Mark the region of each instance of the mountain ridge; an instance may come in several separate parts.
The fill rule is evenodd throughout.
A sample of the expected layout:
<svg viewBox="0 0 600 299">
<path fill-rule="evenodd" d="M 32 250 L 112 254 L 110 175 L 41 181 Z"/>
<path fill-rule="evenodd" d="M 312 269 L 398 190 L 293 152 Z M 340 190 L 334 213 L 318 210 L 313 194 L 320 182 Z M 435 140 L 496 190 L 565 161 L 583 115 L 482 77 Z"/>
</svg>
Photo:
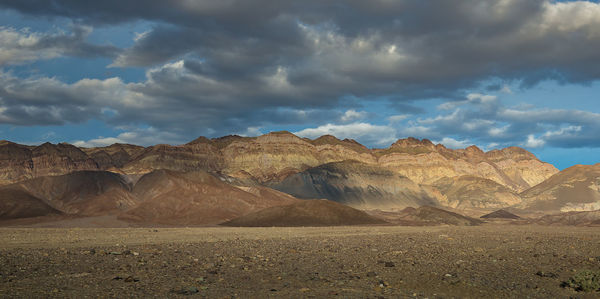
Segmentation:
<svg viewBox="0 0 600 299">
<path fill-rule="evenodd" d="M 202 136 L 182 145 L 160 144 L 146 147 L 117 143 L 102 147 L 78 147 L 65 143 L 54 144 L 46 143 L 36 146 L 27 146 L 5 141 L 0 144 L 0 186 L 40 176 L 66 174 L 73 171 L 86 170 L 104 170 L 133 175 L 142 175 L 157 169 L 169 169 L 179 171 L 201 170 L 251 178 L 260 183 L 280 181 L 293 174 L 327 163 L 354 160 L 387 168 L 420 184 L 431 184 L 442 177 L 456 177 L 468 175 L 489 179 L 516 192 L 520 192 L 538 184 L 558 171 L 554 166 L 539 159 L 524 149 L 513 147 L 485 152 L 475 146 L 454 150 L 426 139 L 407 138 L 398 140 L 389 147 L 382 149 L 370 149 L 352 139 L 341 140 L 331 135 L 324 135 L 315 139 L 301 138 L 287 131 L 280 131 L 253 137 L 231 135 L 210 139 Z"/>
</svg>

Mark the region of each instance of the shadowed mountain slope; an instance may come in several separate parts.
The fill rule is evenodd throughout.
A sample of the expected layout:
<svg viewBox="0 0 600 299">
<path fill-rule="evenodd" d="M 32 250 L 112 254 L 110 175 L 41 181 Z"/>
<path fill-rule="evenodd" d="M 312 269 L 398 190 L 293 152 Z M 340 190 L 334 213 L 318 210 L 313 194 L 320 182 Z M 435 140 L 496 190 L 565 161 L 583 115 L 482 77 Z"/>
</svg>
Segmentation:
<svg viewBox="0 0 600 299">
<path fill-rule="evenodd" d="M 293 195 L 298 198 L 313 199 L 327 199 L 361 209 L 379 209 L 402 208 L 409 206 L 417 207 L 423 205 L 437 204 L 422 188 L 407 178 L 399 175 L 390 170 L 376 166 L 351 160 L 340 162 L 327 163 L 290 176 L 279 183 L 272 185 L 273 188 Z"/>
<path fill-rule="evenodd" d="M 522 218 L 512 213 L 502 209 L 490 213 L 482 216 L 479 218 L 488 219 L 519 219 Z"/>
<path fill-rule="evenodd" d="M 7 189 L 20 189 L 34 197 L 42 200 L 49 205 L 58 210 L 66 214 L 89 215 L 103 214 L 108 212 L 124 210 L 137 204 L 137 200 L 129 191 L 131 186 L 121 175 L 109 172 L 101 171 L 78 171 L 66 175 L 41 177 L 25 181 L 17 184 L 6 186 Z M 0 192 L 5 189 L 0 187 Z"/>
<path fill-rule="evenodd" d="M 221 224 L 227 226 L 262 227 L 279 226 L 328 226 L 351 225 L 380 224 L 384 224 L 387 222 L 369 215 L 366 213 L 341 204 L 326 200 L 304 200 L 293 204 L 269 208 L 237 218 Z"/>
<path fill-rule="evenodd" d="M 402 225 L 415 226 L 442 225 L 469 226 L 478 225 L 483 223 L 483 221 L 439 208 L 430 206 L 421 206 L 423 207 L 415 208 L 409 207 L 397 212 L 389 212 L 377 210 L 368 211 L 370 214 L 391 223 Z"/>
<path fill-rule="evenodd" d="M 35 197 L 22 189 L 4 188 L 0 190 L 0 220 L 34 217 L 59 214 L 61 212 L 53 208 L 40 199 Z"/>
</svg>

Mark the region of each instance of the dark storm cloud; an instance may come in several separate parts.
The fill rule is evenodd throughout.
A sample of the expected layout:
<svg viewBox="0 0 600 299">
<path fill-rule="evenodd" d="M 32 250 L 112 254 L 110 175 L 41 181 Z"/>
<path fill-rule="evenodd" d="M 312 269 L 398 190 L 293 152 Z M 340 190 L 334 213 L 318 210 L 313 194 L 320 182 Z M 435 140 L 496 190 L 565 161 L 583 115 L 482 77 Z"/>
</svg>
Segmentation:
<svg viewBox="0 0 600 299">
<path fill-rule="evenodd" d="M 142 82 L 126 84 L 119 80 L 79 82 L 69 85 L 50 79 L 46 90 L 30 91 L 20 83 L 11 83 L 12 88 L 0 90 L 0 121 L 7 123 L 29 123 L 76 122 L 87 117 L 100 117 L 113 124 L 139 123 L 165 129 L 184 131 L 193 124 L 198 130 L 218 134 L 271 124 L 300 122 L 309 110 L 313 116 L 306 121 L 320 125 L 327 121 L 326 114 L 350 108 L 342 105 L 344 98 L 353 97 L 366 101 L 388 99 L 400 114 L 423 112 L 409 102 L 425 98 L 440 98 L 461 102 L 467 91 L 490 79 L 510 82 L 519 81 L 523 87 L 533 86 L 542 80 L 551 79 L 566 83 L 587 83 L 600 77 L 600 5 L 590 2 L 555 2 L 536 0 L 466 1 L 358 1 L 309 0 L 303 1 L 230 0 L 214 1 L 83 1 L 79 0 L 61 1 L 5 0 L 0 3 L 0 8 L 12 9 L 26 15 L 68 18 L 78 25 L 71 35 L 42 37 L 34 50 L 52 57 L 56 53 L 47 49 L 61 48 L 61 55 L 89 56 L 116 55 L 111 67 L 148 67 L 147 78 Z M 460 109 L 455 113 L 419 124 L 421 129 L 436 127 L 439 138 L 451 132 L 483 137 L 490 134 L 490 120 L 496 127 L 492 138 L 515 141 L 524 131 L 541 133 L 544 127 L 530 120 L 525 122 L 492 112 L 497 107 L 481 107 L 476 111 Z M 151 30 L 139 35 L 132 47 L 121 51 L 82 43 L 89 27 L 133 22 L 144 19 L 152 24 Z M 35 113 L 37 107 L 50 107 L 55 112 L 40 116 Z M 587 132 L 588 125 L 579 130 L 564 131 L 561 135 Z M 557 134 L 545 136 L 545 141 L 560 140 Z M 68 116 L 77 108 L 83 111 L 76 116 Z M 560 129 L 553 121 L 551 127 L 553 133 Z M 19 79 L 5 75 L 11 82 Z M 115 112 L 103 116 L 106 109 Z M 108 84 L 113 92 L 104 91 Z M 330 121 L 340 116 L 332 115 Z"/>
<path fill-rule="evenodd" d="M 213 70 L 223 75 L 248 70 L 263 71 L 277 65 L 289 66 L 299 82 L 308 77 L 337 82 L 333 77 L 342 76 L 351 78 L 340 89 L 364 95 L 373 91 L 367 87 L 375 84 L 382 93 L 405 92 L 412 97 L 419 97 L 418 90 L 427 88 L 432 94 L 469 87 L 484 77 L 495 76 L 532 83 L 559 75 L 562 80 L 579 82 L 598 78 L 598 48 L 600 41 L 596 32 L 598 27 L 598 5 L 589 2 L 559 3 L 534 0 L 472 1 L 451 2 L 443 1 L 304 1 L 300 3 L 289 1 L 147 1 L 142 5 L 137 1 L 20 1 L 3 1 L 3 6 L 27 14 L 68 17 L 92 24 L 124 22 L 141 19 L 159 22 L 157 26 L 116 61 L 115 65 L 155 65 L 188 54 L 195 54 L 214 66 Z M 377 63 L 375 58 L 393 45 L 404 59 L 386 66 Z M 311 38 L 326 39 L 328 34 L 339 40 L 320 45 L 311 44 Z M 350 49 L 362 40 L 367 43 L 368 49 Z M 326 70 L 317 68 L 326 57 Z M 309 71 L 302 66 L 312 65 Z M 300 26 L 307 26 L 309 33 Z"/>
</svg>

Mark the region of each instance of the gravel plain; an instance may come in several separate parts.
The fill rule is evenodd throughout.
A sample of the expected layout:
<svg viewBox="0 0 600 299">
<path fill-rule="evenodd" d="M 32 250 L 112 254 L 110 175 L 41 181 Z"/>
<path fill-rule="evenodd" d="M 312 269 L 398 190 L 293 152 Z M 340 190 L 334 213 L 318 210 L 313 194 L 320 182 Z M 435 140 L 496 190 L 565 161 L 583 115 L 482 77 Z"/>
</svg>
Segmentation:
<svg viewBox="0 0 600 299">
<path fill-rule="evenodd" d="M 600 271 L 600 228 L 499 225 L 485 225 L 473 227 L 450 227 L 354 226 L 350 227 L 238 228 L 215 227 L 191 228 L 0 228 L 0 298 L 75 298 L 96 297 L 111 298 L 146 297 L 265 298 L 566 298 L 600 298 L 600 292 L 578 292 L 570 288 L 561 287 L 562 282 L 583 270 Z"/>
</svg>

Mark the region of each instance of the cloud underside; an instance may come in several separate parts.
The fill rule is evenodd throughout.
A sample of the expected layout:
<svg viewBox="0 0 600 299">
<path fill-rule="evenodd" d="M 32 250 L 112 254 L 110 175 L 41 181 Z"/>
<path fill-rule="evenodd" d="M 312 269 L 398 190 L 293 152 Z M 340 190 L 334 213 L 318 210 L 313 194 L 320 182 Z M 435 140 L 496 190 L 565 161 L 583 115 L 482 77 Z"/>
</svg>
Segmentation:
<svg viewBox="0 0 600 299">
<path fill-rule="evenodd" d="M 299 133 L 309 136 L 322 132 L 357 138 L 371 145 L 381 145 L 397 137 L 420 136 L 459 146 L 469 142 L 480 142 L 531 146 L 600 146 L 594 137 L 600 127 L 597 114 L 569 110 L 527 109 L 518 111 L 502 105 L 493 95 L 467 93 L 489 79 L 517 83 L 526 88 L 548 78 L 564 83 L 585 83 L 598 80 L 600 73 L 600 5 L 592 2 L 558 2 L 523 0 L 441 2 L 407 1 L 269 1 L 147 1 L 141 7 L 138 1 L 54 1 L 6 0 L 1 5 L 26 15 L 69 18 L 77 24 L 69 33 L 34 33 L 0 27 L 0 65 L 5 67 L 64 56 L 112 58 L 111 68 L 143 67 L 147 69 L 145 80 L 126 84 L 119 77 L 102 80 L 85 79 L 69 84 L 54 78 L 40 77 L 22 78 L 6 70 L 0 72 L 0 123 L 18 125 L 57 125 L 99 119 L 115 126 L 143 125 L 182 136 L 227 134 L 233 132 L 252 134 L 265 127 L 315 124 Z M 93 45 L 86 38 L 95 27 L 129 23 L 144 20 L 154 24 L 150 30 L 139 34 L 130 48 L 119 49 L 109 45 Z M 397 113 L 385 123 L 369 124 L 373 117 L 349 98 L 363 102 L 386 99 Z M 420 111 L 408 102 L 428 98 L 443 98 L 449 101 L 439 106 L 439 117 L 419 118 L 406 116 Z M 508 86 L 498 86 L 497 90 L 509 94 Z"/>
</svg>

